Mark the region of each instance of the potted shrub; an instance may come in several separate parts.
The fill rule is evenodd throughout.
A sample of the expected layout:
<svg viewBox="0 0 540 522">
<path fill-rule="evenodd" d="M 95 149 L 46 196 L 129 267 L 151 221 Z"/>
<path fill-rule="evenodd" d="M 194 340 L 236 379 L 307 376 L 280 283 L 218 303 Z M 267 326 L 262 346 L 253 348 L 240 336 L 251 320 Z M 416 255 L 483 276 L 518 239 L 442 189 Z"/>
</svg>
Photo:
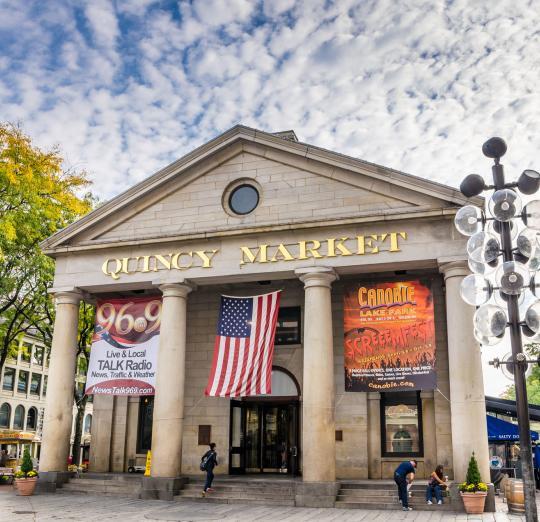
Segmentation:
<svg viewBox="0 0 540 522">
<path fill-rule="evenodd" d="M 32 495 L 34 492 L 38 476 L 37 472 L 33 471 L 33 466 L 29 451 L 26 449 L 23 455 L 23 459 L 19 470 L 14 475 L 16 488 L 18 489 L 19 495 L 26 496 Z"/>
<path fill-rule="evenodd" d="M 459 489 L 465 508 L 467 514 L 480 514 L 484 512 L 484 507 L 488 489 L 487 485 L 482 482 L 476 459 L 473 452 L 469 463 L 465 482 L 459 484 Z"/>
</svg>

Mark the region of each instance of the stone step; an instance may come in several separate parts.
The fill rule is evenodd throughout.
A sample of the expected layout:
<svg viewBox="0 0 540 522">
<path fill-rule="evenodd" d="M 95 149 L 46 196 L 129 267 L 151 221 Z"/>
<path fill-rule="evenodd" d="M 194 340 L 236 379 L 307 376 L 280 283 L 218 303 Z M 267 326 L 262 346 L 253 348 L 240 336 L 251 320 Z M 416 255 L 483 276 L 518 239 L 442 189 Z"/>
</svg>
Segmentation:
<svg viewBox="0 0 540 522">
<path fill-rule="evenodd" d="M 236 497 L 232 498 L 212 496 L 214 494 L 208 494 L 205 498 L 200 495 L 179 495 L 174 497 L 175 501 L 203 502 L 204 503 L 233 504 L 265 505 L 294 506 L 295 504 L 294 499 L 269 499 L 241 497 Z"/>
<path fill-rule="evenodd" d="M 132 494 L 140 492 L 140 487 L 136 485 L 124 485 L 108 484 L 104 485 L 98 484 L 80 484 L 75 481 L 64 484 L 62 488 L 67 491 L 85 491 L 91 493 Z"/>
<path fill-rule="evenodd" d="M 67 487 L 64 485 L 59 491 L 63 491 L 67 493 L 72 493 L 93 495 L 106 496 L 113 496 L 133 498 L 139 498 L 139 492 L 127 491 L 114 489 L 114 490 L 107 489 L 103 491 L 98 491 L 90 490 L 86 488 L 82 487 Z"/>
<path fill-rule="evenodd" d="M 135 482 L 142 483 L 143 474 L 114 474 L 96 473 L 88 472 L 83 474 L 79 477 L 73 480 L 90 481 L 100 480 L 110 482 Z"/>
<path fill-rule="evenodd" d="M 221 490 L 221 488 L 217 488 L 212 492 L 207 494 L 208 496 L 222 498 L 255 498 L 284 499 L 294 499 L 294 494 L 289 494 L 285 495 L 271 492 L 253 492 L 249 490 L 240 491 L 240 490 L 234 492 Z M 202 487 L 201 489 L 187 490 L 183 489 L 179 492 L 179 496 L 202 496 Z"/>
<path fill-rule="evenodd" d="M 269 487 L 250 485 L 231 485 L 217 481 L 219 482 L 213 484 L 216 490 L 231 493 L 248 491 L 253 494 L 264 493 L 270 493 L 278 495 L 294 495 L 295 491 L 293 487 L 285 487 L 275 486 Z M 203 489 L 204 483 L 198 484 L 189 483 L 184 485 L 183 490 L 186 491 L 200 491 Z"/>
<path fill-rule="evenodd" d="M 367 499 L 363 501 L 359 501 L 343 500 L 338 497 L 335 504 L 335 508 L 348 509 L 382 510 L 393 510 L 398 511 L 402 509 L 401 505 L 397 502 L 388 503 L 375 501 L 369 502 Z M 410 507 L 417 511 L 431 511 L 435 512 L 440 511 L 453 511 L 453 507 L 448 503 L 441 505 L 427 505 L 425 501 L 416 503 L 409 502 Z"/>
</svg>

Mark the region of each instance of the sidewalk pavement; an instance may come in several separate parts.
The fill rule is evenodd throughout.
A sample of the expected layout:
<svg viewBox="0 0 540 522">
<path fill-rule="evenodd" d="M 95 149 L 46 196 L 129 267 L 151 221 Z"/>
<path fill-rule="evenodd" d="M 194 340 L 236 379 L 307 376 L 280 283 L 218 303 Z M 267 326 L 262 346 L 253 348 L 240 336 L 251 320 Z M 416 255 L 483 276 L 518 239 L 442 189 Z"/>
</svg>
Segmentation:
<svg viewBox="0 0 540 522">
<path fill-rule="evenodd" d="M 526 518 L 506 514 L 506 505 L 499 501 L 497 503 L 498 512 L 479 515 L 467 515 L 460 513 L 416 511 L 350 510 L 327 508 L 322 509 L 273 506 L 260 506 L 233 504 L 222 504 L 187 502 L 171 502 L 152 500 L 138 500 L 126 498 L 60 493 L 25 497 L 17 496 L 15 490 L 10 486 L 0 486 L 0 520 L 12 522 L 70 521 L 99 522 L 114 521 L 133 522 L 164 521 L 198 522 L 211 521 L 244 522 L 263 521 L 295 522 L 318 521 L 353 521 L 368 522 L 407 521 L 425 522 L 440 521 L 448 522 L 459 521 L 492 521 L 497 522 L 522 521 Z"/>
</svg>

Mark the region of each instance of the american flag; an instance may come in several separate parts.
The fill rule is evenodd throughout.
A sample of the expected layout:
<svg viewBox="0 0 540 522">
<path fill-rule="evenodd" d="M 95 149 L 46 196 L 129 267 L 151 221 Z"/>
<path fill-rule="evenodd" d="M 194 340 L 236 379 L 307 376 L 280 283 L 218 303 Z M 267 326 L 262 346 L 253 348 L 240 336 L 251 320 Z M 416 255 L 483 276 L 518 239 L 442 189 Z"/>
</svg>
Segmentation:
<svg viewBox="0 0 540 522">
<path fill-rule="evenodd" d="M 267 394 L 271 393 L 271 376 L 275 331 L 280 299 L 280 290 L 269 294 L 251 297 L 236 297 L 222 296 L 218 326 L 211 372 L 205 394 L 209 396 L 234 397 Z"/>
</svg>

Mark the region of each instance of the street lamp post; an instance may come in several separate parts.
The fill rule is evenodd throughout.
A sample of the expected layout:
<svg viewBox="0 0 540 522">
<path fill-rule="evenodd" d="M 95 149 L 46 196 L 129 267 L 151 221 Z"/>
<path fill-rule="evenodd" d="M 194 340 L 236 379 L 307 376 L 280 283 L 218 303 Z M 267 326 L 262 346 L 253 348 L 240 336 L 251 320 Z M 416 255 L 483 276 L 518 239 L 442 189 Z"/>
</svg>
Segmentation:
<svg viewBox="0 0 540 522">
<path fill-rule="evenodd" d="M 538 287 L 534 275 L 540 267 L 540 201 L 532 201 L 522 210 L 521 200 L 514 188 L 527 195 L 535 193 L 540 185 L 540 173 L 530 170 L 524 171 L 517 182 L 506 183 L 500 159 L 506 152 L 506 143 L 500 138 L 491 138 L 481 147 L 484 155 L 495 160 L 492 167 L 493 185 L 488 187 L 481 176 L 473 174 L 466 177 L 459 188 L 466 197 L 475 196 L 488 189 L 495 190 L 489 201 L 487 214 L 483 209 L 470 205 L 461 208 L 456 215 L 455 223 L 459 232 L 470 236 L 467 246 L 470 268 L 473 273 L 464 279 L 461 290 L 462 297 L 468 303 L 478 307 L 474 316 L 475 336 L 482 345 L 494 345 L 504 337 L 505 329 L 509 328 L 512 356 L 508 362 L 496 361 L 496 366 L 507 363 L 514 376 L 525 500 L 526 522 L 538 522 L 536 505 L 526 381 L 527 360 L 522 347 L 522 333 L 535 340 L 540 340 L 540 300 L 536 301 L 526 312 L 524 321 L 520 320 L 520 300 L 527 289 L 536 295 Z M 518 221 L 520 217 L 526 226 L 518 235 Z"/>
</svg>

